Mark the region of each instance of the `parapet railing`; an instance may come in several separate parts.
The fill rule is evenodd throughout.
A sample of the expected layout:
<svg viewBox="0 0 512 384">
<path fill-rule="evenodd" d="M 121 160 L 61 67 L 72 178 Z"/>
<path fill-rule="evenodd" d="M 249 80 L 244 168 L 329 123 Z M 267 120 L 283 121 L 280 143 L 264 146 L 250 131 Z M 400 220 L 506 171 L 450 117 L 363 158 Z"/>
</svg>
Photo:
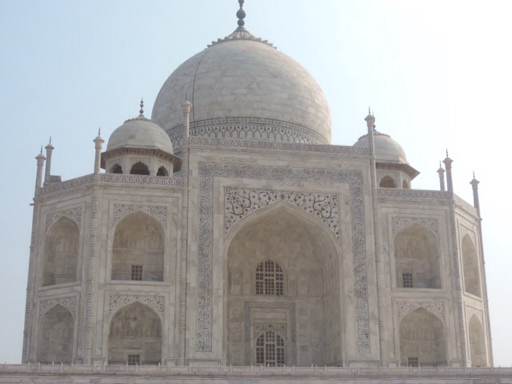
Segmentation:
<svg viewBox="0 0 512 384">
<path fill-rule="evenodd" d="M 305 367 L 286 366 L 280 367 L 250 366 L 175 366 L 153 365 L 114 365 L 52 364 L 28 363 L 26 364 L 6 364 L 0 365 L 0 375 L 8 373 L 29 374 L 57 373 L 92 374 L 117 374 L 124 373 L 150 375 L 158 376 L 163 374 L 172 375 L 229 375 L 248 376 L 252 375 L 323 376 L 360 376 L 364 377 L 379 376 L 395 377 L 416 375 L 443 376 L 499 376 L 512 377 L 512 367 L 448 367 L 444 366 L 432 367 L 322 367 L 315 366 Z"/>
</svg>

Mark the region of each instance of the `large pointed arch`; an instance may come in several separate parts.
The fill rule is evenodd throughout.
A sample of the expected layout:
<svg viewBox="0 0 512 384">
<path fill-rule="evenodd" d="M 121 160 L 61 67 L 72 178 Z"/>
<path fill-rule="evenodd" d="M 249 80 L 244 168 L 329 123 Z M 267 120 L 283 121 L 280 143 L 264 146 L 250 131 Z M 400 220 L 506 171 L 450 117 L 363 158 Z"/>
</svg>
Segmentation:
<svg viewBox="0 0 512 384">
<path fill-rule="evenodd" d="M 269 325 L 286 327 L 290 331 L 294 325 L 292 318 L 298 317 L 296 337 L 287 337 L 291 344 L 286 346 L 285 350 L 294 351 L 286 354 L 286 365 L 339 364 L 342 360 L 342 343 L 341 336 L 344 325 L 342 319 L 340 269 L 341 248 L 338 240 L 329 227 L 322 221 L 285 202 L 279 202 L 252 213 L 235 224 L 226 238 L 225 247 L 226 272 L 231 278 L 225 284 L 227 311 L 225 321 L 227 332 L 227 363 L 235 365 L 256 364 L 258 336 L 250 332 L 254 328 Z M 267 262 L 279 265 L 284 286 L 282 291 L 288 306 L 270 303 L 265 291 L 261 294 L 257 293 L 258 267 Z M 240 306 L 250 301 L 251 305 L 245 309 Z M 295 307 L 300 309 L 295 314 Z M 232 289 L 235 282 L 237 287 Z"/>
<path fill-rule="evenodd" d="M 114 236 L 111 260 L 112 280 L 155 281 L 163 281 L 164 277 L 164 260 L 165 242 L 164 229 L 161 223 L 153 217 L 141 211 L 136 211 L 125 216 L 117 222 L 114 228 Z"/>
<path fill-rule="evenodd" d="M 161 362 L 162 356 L 162 319 L 153 309 L 139 301 L 135 301 L 118 309 L 113 315 L 109 324 L 108 347 L 108 358 L 109 364 L 157 364 Z"/>
<path fill-rule="evenodd" d="M 437 237 L 429 228 L 417 223 L 412 223 L 399 231 L 394 238 L 394 255 L 396 278 L 396 283 L 398 287 L 415 289 L 420 288 L 441 288 L 440 250 Z"/>
<path fill-rule="evenodd" d="M 77 274 L 79 251 L 80 230 L 76 222 L 65 216 L 61 216 L 53 225 L 46 236 L 42 286 L 46 286 L 73 282 L 77 280 Z"/>
<path fill-rule="evenodd" d="M 70 363 L 73 361 L 74 349 L 74 319 L 72 313 L 66 308 L 60 304 L 56 304 L 45 314 L 41 321 L 39 328 L 39 333 L 37 353 L 37 361 L 43 363 Z"/>
<path fill-rule="evenodd" d="M 432 312 L 420 307 L 407 314 L 400 322 L 399 327 L 399 336 L 400 360 L 402 366 L 433 366 L 446 365 L 447 360 L 446 355 L 446 351 L 445 328 L 442 320 Z"/>
</svg>

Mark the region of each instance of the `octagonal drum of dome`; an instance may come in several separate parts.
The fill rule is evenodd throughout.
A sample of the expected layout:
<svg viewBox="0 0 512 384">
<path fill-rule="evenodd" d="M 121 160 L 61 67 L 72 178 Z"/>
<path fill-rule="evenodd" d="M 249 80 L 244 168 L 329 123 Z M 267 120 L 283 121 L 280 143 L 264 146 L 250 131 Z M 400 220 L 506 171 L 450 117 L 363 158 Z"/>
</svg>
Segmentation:
<svg viewBox="0 0 512 384">
<path fill-rule="evenodd" d="M 240 37 L 223 39 L 186 61 L 172 73 L 160 90 L 154 105 L 152 119 L 169 133 L 175 148 L 181 144 L 182 137 L 183 115 L 181 105 L 187 97 L 192 103 L 190 136 L 245 138 L 292 142 L 327 144 L 331 139 L 331 121 L 328 103 L 321 89 L 313 77 L 298 63 L 269 44 L 256 38 L 244 31 Z"/>
</svg>

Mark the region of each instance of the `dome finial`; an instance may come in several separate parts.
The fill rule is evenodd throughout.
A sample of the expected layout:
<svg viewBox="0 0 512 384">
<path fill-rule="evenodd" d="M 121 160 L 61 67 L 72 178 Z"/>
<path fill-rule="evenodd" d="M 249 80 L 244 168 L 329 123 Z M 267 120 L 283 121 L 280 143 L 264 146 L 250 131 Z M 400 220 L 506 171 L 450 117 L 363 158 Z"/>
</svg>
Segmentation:
<svg viewBox="0 0 512 384">
<path fill-rule="evenodd" d="M 240 8 L 237 12 L 236 15 L 238 18 L 238 29 L 240 30 L 244 29 L 245 22 L 244 19 L 246 16 L 246 14 L 243 8 L 244 0 L 238 0 L 239 4 L 240 4 Z"/>
<path fill-rule="evenodd" d="M 140 107 L 141 108 L 139 112 L 140 112 L 140 116 L 143 116 L 144 114 L 144 103 L 143 98 L 141 98 Z"/>
</svg>

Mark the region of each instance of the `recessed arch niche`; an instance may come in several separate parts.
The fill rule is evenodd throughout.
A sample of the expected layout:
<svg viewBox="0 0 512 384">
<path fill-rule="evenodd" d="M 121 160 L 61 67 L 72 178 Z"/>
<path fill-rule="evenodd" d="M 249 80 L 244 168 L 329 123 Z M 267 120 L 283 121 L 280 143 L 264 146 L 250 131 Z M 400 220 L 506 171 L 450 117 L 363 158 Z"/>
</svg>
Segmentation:
<svg viewBox="0 0 512 384">
<path fill-rule="evenodd" d="M 79 238 L 79 229 L 77 223 L 67 217 L 61 217 L 52 227 L 46 238 L 43 278 L 43 286 L 67 283 L 76 281 L 78 262 Z"/>
<path fill-rule="evenodd" d="M 404 288 L 441 288 L 440 261 L 439 245 L 436 236 L 432 231 L 417 223 L 413 223 L 397 233 L 394 240 L 394 245 L 395 265 L 397 286 Z"/>
<path fill-rule="evenodd" d="M 418 308 L 405 316 L 400 323 L 399 328 L 399 335 L 400 357 L 402 366 L 433 366 L 446 365 L 446 346 L 444 326 L 443 322 L 434 314 L 423 308 Z"/>
<path fill-rule="evenodd" d="M 164 232 L 162 224 L 154 218 L 145 213 L 140 211 L 130 214 L 123 218 L 115 227 L 112 256 L 112 280 L 156 281 L 163 281 L 164 275 Z"/>
<path fill-rule="evenodd" d="M 480 367 L 487 366 L 486 350 L 485 345 L 485 339 L 482 325 L 476 315 L 473 315 L 470 320 L 468 328 L 470 349 L 471 365 L 474 367 Z"/>
<path fill-rule="evenodd" d="M 257 364 L 257 335 L 252 331 L 258 327 L 286 329 L 284 364 L 304 366 L 341 364 L 342 358 L 342 343 L 341 286 L 339 270 L 339 257 L 341 253 L 337 239 L 323 222 L 286 203 L 280 203 L 252 214 L 236 224 L 227 240 L 227 264 L 228 280 L 225 286 L 227 294 L 227 363 L 235 365 Z M 257 269 L 263 264 L 270 265 L 279 266 L 284 284 L 282 292 L 271 290 L 275 294 L 265 294 L 266 290 L 257 292 Z M 290 334 L 296 323 L 296 336 Z"/>
<path fill-rule="evenodd" d="M 155 311 L 146 305 L 139 302 L 134 302 L 119 309 L 112 318 L 109 328 L 108 345 L 108 358 L 109 364 L 124 364 L 134 362 L 138 364 L 157 364 L 161 362 L 162 354 L 162 328 L 161 319 Z"/>
<path fill-rule="evenodd" d="M 481 298 L 479 270 L 477 254 L 472 239 L 467 235 L 463 236 L 462 245 L 463 266 L 464 280 L 464 287 L 466 292 L 472 294 Z"/>
<path fill-rule="evenodd" d="M 73 358 L 74 321 L 71 312 L 62 306 L 58 304 L 50 309 L 44 317 L 40 326 L 38 345 L 37 361 L 43 363 L 71 363 Z"/>
<path fill-rule="evenodd" d="M 379 187 L 384 188 L 397 188 L 396 182 L 395 181 L 392 177 L 385 175 L 381 180 L 379 184 Z"/>
</svg>

